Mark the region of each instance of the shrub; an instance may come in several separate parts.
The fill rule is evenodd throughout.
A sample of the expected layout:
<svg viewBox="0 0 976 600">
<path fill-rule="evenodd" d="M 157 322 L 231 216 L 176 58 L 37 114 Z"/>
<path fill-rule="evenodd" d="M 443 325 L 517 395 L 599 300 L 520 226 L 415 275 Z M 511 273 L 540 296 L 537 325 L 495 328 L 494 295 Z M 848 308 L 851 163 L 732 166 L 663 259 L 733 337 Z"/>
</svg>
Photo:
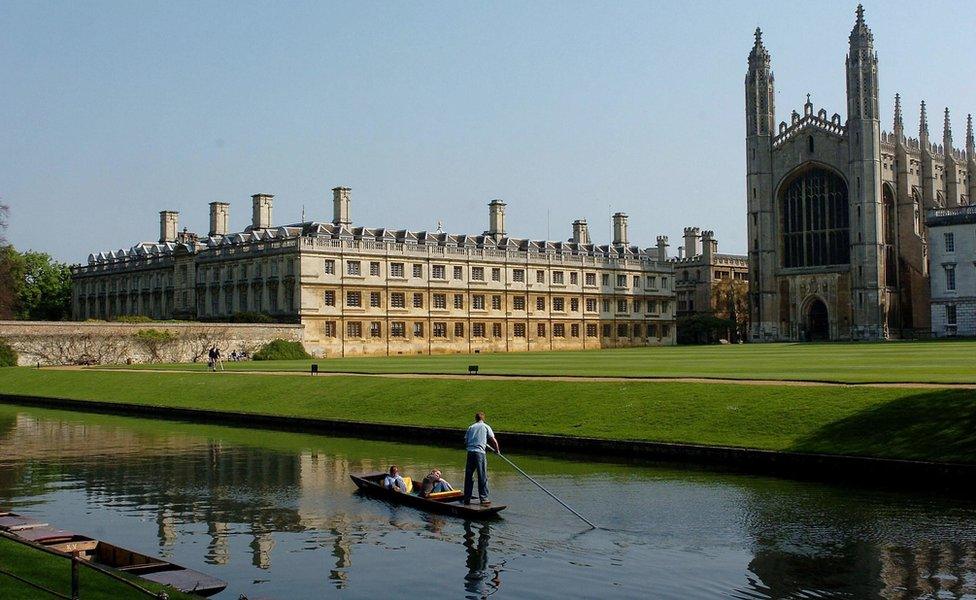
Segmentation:
<svg viewBox="0 0 976 600">
<path fill-rule="evenodd" d="M 313 358 L 306 351 L 300 342 L 294 342 L 281 339 L 277 339 L 265 345 L 252 356 L 253 360 L 301 360 Z"/>
<path fill-rule="evenodd" d="M 115 321 L 121 323 L 146 323 L 153 322 L 153 319 L 147 316 L 143 315 L 124 315 L 116 318 Z"/>
<path fill-rule="evenodd" d="M 7 344 L 1 341 L 0 342 L 0 367 L 8 367 L 17 365 L 18 357 L 16 351 Z"/>
<path fill-rule="evenodd" d="M 160 362 L 162 358 L 162 351 L 164 347 L 175 341 L 177 336 L 170 331 L 151 329 L 138 330 L 134 335 L 135 339 L 145 350 L 149 354 L 151 362 Z"/>
</svg>

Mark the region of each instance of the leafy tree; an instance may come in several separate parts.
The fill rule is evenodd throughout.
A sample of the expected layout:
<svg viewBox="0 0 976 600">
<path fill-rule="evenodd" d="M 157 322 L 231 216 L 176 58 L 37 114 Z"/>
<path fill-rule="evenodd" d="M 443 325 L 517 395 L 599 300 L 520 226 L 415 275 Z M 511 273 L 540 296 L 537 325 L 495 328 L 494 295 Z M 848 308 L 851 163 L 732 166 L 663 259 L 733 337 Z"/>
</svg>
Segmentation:
<svg viewBox="0 0 976 600">
<path fill-rule="evenodd" d="M 750 323 L 748 297 L 749 285 L 747 280 L 735 279 L 730 277 L 720 280 L 714 284 L 712 292 L 712 303 L 715 308 L 714 316 L 728 321 L 730 325 L 723 336 L 731 342 L 747 339 L 747 335 Z"/>
<path fill-rule="evenodd" d="M 22 261 L 13 272 L 16 279 L 17 293 L 17 318 L 31 320 L 62 320 L 70 317 L 71 293 L 71 276 L 70 269 L 66 264 L 55 261 L 46 253 L 31 251 L 21 253 Z"/>
<path fill-rule="evenodd" d="M 22 272 L 23 258 L 11 245 L 0 245 L 0 319 L 11 319 L 15 317 L 18 309 L 18 295 L 20 276 Z"/>
</svg>

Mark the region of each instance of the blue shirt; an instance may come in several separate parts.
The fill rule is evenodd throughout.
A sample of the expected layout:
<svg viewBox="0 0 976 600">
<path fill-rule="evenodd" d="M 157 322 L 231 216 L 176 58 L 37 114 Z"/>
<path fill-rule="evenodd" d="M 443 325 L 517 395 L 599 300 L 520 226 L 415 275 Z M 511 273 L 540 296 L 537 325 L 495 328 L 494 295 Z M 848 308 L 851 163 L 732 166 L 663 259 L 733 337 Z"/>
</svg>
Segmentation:
<svg viewBox="0 0 976 600">
<path fill-rule="evenodd" d="M 465 437 L 465 443 L 467 451 L 472 452 L 476 452 L 484 454 L 486 451 L 487 438 L 494 438 L 494 434 L 492 428 L 484 422 L 480 421 L 471 425 L 467 430 Z"/>
</svg>

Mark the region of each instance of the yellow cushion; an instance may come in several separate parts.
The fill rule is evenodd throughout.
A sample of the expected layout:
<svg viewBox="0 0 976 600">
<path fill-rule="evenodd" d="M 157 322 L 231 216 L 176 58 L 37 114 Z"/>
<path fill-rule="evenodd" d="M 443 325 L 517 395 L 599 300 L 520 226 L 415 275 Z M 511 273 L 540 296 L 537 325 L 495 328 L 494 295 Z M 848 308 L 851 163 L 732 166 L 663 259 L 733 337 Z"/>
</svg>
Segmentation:
<svg viewBox="0 0 976 600">
<path fill-rule="evenodd" d="M 410 493 L 413 489 L 413 485 L 412 478 L 408 476 L 402 478 L 406 486 L 406 493 Z"/>
</svg>

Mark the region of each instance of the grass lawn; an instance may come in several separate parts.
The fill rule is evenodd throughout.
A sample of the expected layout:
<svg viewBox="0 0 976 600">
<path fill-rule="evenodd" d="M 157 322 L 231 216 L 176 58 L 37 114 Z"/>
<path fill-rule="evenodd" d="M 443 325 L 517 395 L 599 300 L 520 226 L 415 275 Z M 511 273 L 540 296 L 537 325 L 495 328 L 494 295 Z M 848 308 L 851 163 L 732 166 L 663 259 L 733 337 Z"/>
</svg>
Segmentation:
<svg viewBox="0 0 976 600">
<path fill-rule="evenodd" d="M 321 371 L 372 373 L 466 373 L 468 364 L 477 364 L 483 374 L 568 375 L 676 377 L 704 377 L 752 379 L 837 381 L 842 382 L 895 382 L 976 383 L 976 340 L 915 342 L 798 344 L 749 344 L 725 346 L 686 346 L 582 351 L 378 357 L 333 358 L 310 361 L 255 361 L 225 364 L 225 369 L 308 371 L 311 362 L 317 362 Z M 133 368 L 206 369 L 206 364 L 192 365 L 141 365 Z"/>
<path fill-rule="evenodd" d="M 0 537 L 0 568 L 13 573 L 27 580 L 68 596 L 71 592 L 70 561 Z M 84 600 L 146 600 L 152 597 L 142 593 L 97 571 L 81 566 L 79 579 L 80 583 L 79 596 Z M 0 597 L 4 600 L 32 600 L 54 597 L 1 573 L 0 575 Z M 197 597 L 183 594 L 172 589 L 135 579 L 138 585 L 153 591 L 166 590 L 172 600 L 190 600 Z"/>
<path fill-rule="evenodd" d="M 761 386 L 730 384 L 655 382 L 567 382 L 542 380 L 402 379 L 360 377 L 290 377 L 224 374 L 63 371 L 10 368 L 0 370 L 0 393 L 126 402 L 305 417 L 464 428 L 476 410 L 484 409 L 504 444 L 504 431 L 514 431 L 616 439 L 643 440 L 942 461 L 976 462 L 976 393 L 972 390 L 925 390 L 902 388 L 856 388 L 809 386 Z"/>
</svg>

